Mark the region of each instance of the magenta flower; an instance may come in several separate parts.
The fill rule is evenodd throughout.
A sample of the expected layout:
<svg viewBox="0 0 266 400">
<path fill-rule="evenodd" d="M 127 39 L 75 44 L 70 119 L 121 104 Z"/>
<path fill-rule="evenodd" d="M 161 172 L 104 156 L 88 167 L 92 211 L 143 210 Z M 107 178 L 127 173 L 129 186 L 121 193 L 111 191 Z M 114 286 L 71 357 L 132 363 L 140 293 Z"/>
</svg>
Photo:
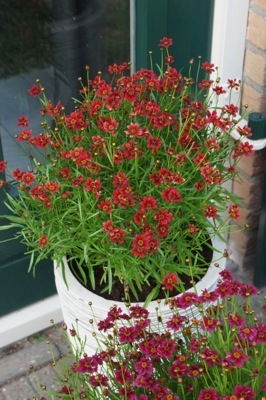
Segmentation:
<svg viewBox="0 0 266 400">
<path fill-rule="evenodd" d="M 132 380 L 132 375 L 129 369 L 124 367 L 122 368 L 114 371 L 114 373 L 116 381 L 122 384 L 124 384 Z"/>
<path fill-rule="evenodd" d="M 146 358 L 142 358 L 134 364 L 135 371 L 141 375 L 143 375 L 152 373 L 153 369 L 153 365 L 151 361 L 148 359 Z"/>
<path fill-rule="evenodd" d="M 134 341 L 136 338 L 136 328 L 134 327 L 128 326 L 130 327 L 122 326 L 124 327 L 120 327 L 119 330 L 118 334 L 119 340 L 121 343 L 125 343 L 134 342 Z"/>
<path fill-rule="evenodd" d="M 199 395 L 198 400 L 219 400 L 219 396 L 216 390 L 212 388 L 204 390 L 200 390 L 200 394 Z"/>
<path fill-rule="evenodd" d="M 84 358 L 79 360 L 78 363 L 77 370 L 78 372 L 87 373 L 92 373 L 97 372 L 98 366 L 98 364 L 94 357 L 86 357 Z"/>
<path fill-rule="evenodd" d="M 89 382 L 92 388 L 94 388 L 100 386 L 108 386 L 108 377 L 104 375 L 100 374 L 94 374 L 96 375 L 91 375 L 89 378 Z"/>
<path fill-rule="evenodd" d="M 166 325 L 168 329 L 170 329 L 175 332 L 182 328 L 182 327 L 187 320 L 188 320 L 186 316 L 182 316 L 177 314 L 174 314 L 172 318 L 166 322 Z"/>
<path fill-rule="evenodd" d="M 242 385 L 242 386 L 237 385 L 234 390 L 233 396 L 234 395 L 235 395 L 237 399 L 246 400 L 251 400 L 255 399 L 255 394 L 252 388 L 251 387 Z"/>
<path fill-rule="evenodd" d="M 234 313 L 236 314 L 230 314 L 228 317 L 228 322 L 230 326 L 237 326 L 239 327 L 244 325 L 245 321 L 245 319 L 241 317 L 240 317 L 238 313 Z"/>
<path fill-rule="evenodd" d="M 130 317 L 135 318 L 140 318 L 147 319 L 149 315 L 149 313 L 147 309 L 138 305 L 134 306 L 131 306 L 130 309 Z"/>
<path fill-rule="evenodd" d="M 217 327 L 221 325 L 220 321 L 209 317 L 205 315 L 200 323 L 201 328 L 207 330 L 209 332 L 213 332 Z"/>
<path fill-rule="evenodd" d="M 250 359 L 250 357 L 244 354 L 241 348 L 237 346 L 234 346 L 234 348 L 233 352 L 229 352 L 229 354 L 227 355 L 225 360 L 229 362 L 233 365 L 239 367 L 243 366 L 246 361 Z"/>
<path fill-rule="evenodd" d="M 159 343 L 158 348 L 158 353 L 160 357 L 171 358 L 177 346 L 176 342 L 171 339 L 164 339 Z"/>
<path fill-rule="evenodd" d="M 180 295 L 181 296 L 176 297 L 175 302 L 176 302 L 176 306 L 182 309 L 185 309 L 193 305 L 195 305 L 199 304 L 200 300 L 196 293 L 192 292 L 186 292 Z"/>
</svg>

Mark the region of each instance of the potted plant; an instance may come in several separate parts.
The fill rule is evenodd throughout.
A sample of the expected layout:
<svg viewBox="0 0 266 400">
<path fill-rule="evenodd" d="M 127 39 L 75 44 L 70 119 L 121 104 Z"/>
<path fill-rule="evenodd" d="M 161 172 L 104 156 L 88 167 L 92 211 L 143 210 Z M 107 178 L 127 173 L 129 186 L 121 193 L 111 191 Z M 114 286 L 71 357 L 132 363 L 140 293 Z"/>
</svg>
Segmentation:
<svg viewBox="0 0 266 400">
<path fill-rule="evenodd" d="M 165 321 L 158 317 L 158 329 L 152 329 L 148 310 L 139 306 L 129 306 L 127 313 L 123 313 L 118 307 L 110 309 L 104 320 L 94 322 L 95 330 L 101 333 L 97 352 L 90 356 L 81 353 L 66 355 L 60 363 L 54 362 L 54 368 L 60 376 L 56 384 L 57 392 L 49 393 L 49 389 L 43 392 L 42 400 L 59 398 L 70 399 L 84 398 L 93 400 L 108 399 L 145 400 L 153 399 L 174 400 L 182 399 L 191 400 L 249 400 L 266 398 L 266 387 L 265 364 L 266 325 L 263 321 L 266 309 L 265 303 L 255 314 L 253 307 L 253 297 L 257 297 L 259 293 L 252 285 L 239 282 L 233 278 L 228 270 L 220 272 L 220 279 L 216 288 L 210 292 L 205 291 L 193 296 L 193 303 L 201 309 L 200 315 L 192 320 L 180 315 L 180 309 L 190 306 L 185 300 L 185 296 L 168 301 L 173 314 Z M 70 331 L 79 340 L 78 331 Z M 125 325 L 117 325 L 118 321 L 123 321 Z M 217 301 L 214 307 L 212 300 Z"/>
<path fill-rule="evenodd" d="M 35 136 L 30 128 L 30 122 L 25 115 L 19 117 L 18 125 L 21 129 L 16 138 L 29 154 L 29 169 L 22 171 L 18 168 L 10 172 L 18 191 L 18 196 L 12 197 L 7 193 L 7 206 L 12 212 L 9 225 L 1 228 L 18 227 L 18 235 L 31 255 L 30 271 L 41 259 L 54 258 L 57 284 L 69 289 L 63 296 L 68 304 L 75 304 L 69 281 L 77 277 L 78 299 L 85 286 L 105 297 L 117 301 L 123 298 L 148 303 L 167 294 L 168 289 L 174 287 L 176 293 L 182 293 L 202 279 L 212 261 L 211 275 L 223 258 L 224 243 L 218 244 L 212 242 L 215 236 L 224 241 L 231 221 L 239 217 L 237 199 L 224 184 L 238 176 L 236 165 L 241 157 L 252 153 L 252 146 L 244 139 L 251 134 L 248 127 L 239 125 L 243 117 L 238 117 L 238 107 L 230 102 L 230 92 L 239 89 L 239 82 L 230 78 L 226 89 L 219 85 L 218 71 L 215 81 L 209 78 L 216 70 L 215 65 L 199 60 L 195 68 L 194 61 L 190 59 L 188 76 L 184 76 L 172 66 L 173 58 L 168 52 L 173 40 L 164 37 L 160 42 L 162 61 L 157 70 L 142 69 L 130 74 L 128 63 L 108 67 L 112 82 L 105 81 L 100 73 L 93 79 L 89 75 L 86 83 L 81 82 L 80 98 L 74 101 L 74 110 L 66 112 L 62 103 L 53 104 L 46 97 L 44 88 L 38 80 L 28 92 L 40 100 L 43 132 Z M 218 105 L 219 96 L 228 93 L 228 104 L 221 109 Z M 209 276 L 203 286 L 216 283 L 216 274 Z M 234 140 L 229 134 L 237 129 L 240 135 L 240 140 Z M 4 160 L 0 164 L 0 171 L 8 173 L 8 166 Z M 11 183 L 1 180 L 1 187 L 8 190 Z M 83 309 L 84 302 L 77 305 L 74 315 Z M 199 71 L 205 71 L 205 79 L 199 79 Z M 192 70 L 196 68 L 196 79 L 192 78 Z M 212 256 L 218 247 L 219 253 Z"/>
</svg>

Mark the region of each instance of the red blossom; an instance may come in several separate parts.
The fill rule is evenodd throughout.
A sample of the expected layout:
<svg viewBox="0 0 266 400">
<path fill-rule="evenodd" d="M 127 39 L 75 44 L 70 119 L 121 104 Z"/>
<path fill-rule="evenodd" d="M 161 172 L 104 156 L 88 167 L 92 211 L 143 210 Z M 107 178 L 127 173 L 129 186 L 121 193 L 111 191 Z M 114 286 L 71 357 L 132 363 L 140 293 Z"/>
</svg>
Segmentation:
<svg viewBox="0 0 266 400">
<path fill-rule="evenodd" d="M 203 63 L 202 64 L 201 68 L 205 70 L 208 74 L 212 74 L 210 73 L 215 72 L 214 64 L 209 63 L 206 61 Z"/>
<path fill-rule="evenodd" d="M 23 129 L 19 134 L 16 139 L 20 142 L 23 141 L 29 140 L 31 136 L 33 131 L 31 130 L 29 130 Z"/>
<path fill-rule="evenodd" d="M 187 231 L 192 234 L 196 234 L 199 230 L 199 228 L 198 228 L 193 224 L 189 224 L 189 227 L 188 225 Z"/>
<path fill-rule="evenodd" d="M 146 211 L 150 211 L 157 208 L 157 204 L 156 200 L 153 196 L 149 195 L 145 195 L 140 202 L 140 204 L 143 210 Z"/>
<path fill-rule="evenodd" d="M 113 229 L 109 231 L 109 237 L 111 242 L 114 243 L 120 243 L 120 244 L 124 243 L 126 232 L 121 228 L 113 228 Z"/>
<path fill-rule="evenodd" d="M 249 156 L 249 155 L 254 153 L 253 145 L 246 141 L 247 142 L 241 142 L 237 144 L 234 150 L 234 153 L 232 157 L 235 158 L 243 156 Z"/>
<path fill-rule="evenodd" d="M 47 235 L 45 235 L 45 234 L 41 236 L 38 241 L 38 245 L 42 248 L 46 247 L 49 243 Z"/>
<path fill-rule="evenodd" d="M 22 174 L 22 178 L 21 178 L 23 182 L 26 186 L 29 186 L 35 182 L 35 175 L 31 172 L 25 172 Z"/>
<path fill-rule="evenodd" d="M 56 183 L 58 182 L 51 181 L 47 181 L 49 182 L 46 182 L 44 186 L 45 190 L 46 190 L 51 193 L 55 193 L 59 192 L 60 188 L 60 184 Z"/>
<path fill-rule="evenodd" d="M 206 205 L 205 207 L 205 211 L 203 215 L 204 217 L 209 218 L 215 218 L 217 217 L 217 213 L 218 211 L 215 207 L 210 205 Z"/>
<path fill-rule="evenodd" d="M 170 186 L 162 191 L 162 197 L 166 202 L 177 203 L 175 202 L 180 202 L 183 200 L 182 197 L 176 188 L 172 186 Z"/>
<path fill-rule="evenodd" d="M 228 88 L 231 89 L 235 89 L 237 91 L 239 89 L 240 85 L 239 81 L 238 81 L 235 79 L 229 79 L 227 80 Z"/>
<path fill-rule="evenodd" d="M 164 38 L 160 39 L 160 44 L 157 45 L 163 47 L 167 49 L 169 47 L 173 44 L 173 42 L 172 38 L 162 37 Z"/>
<path fill-rule="evenodd" d="M 167 273 L 163 279 L 162 284 L 165 288 L 166 289 L 171 291 L 175 288 L 173 287 L 178 284 L 178 278 L 176 274 L 174 273 Z"/>
<path fill-rule="evenodd" d="M 18 121 L 17 126 L 27 127 L 29 125 L 29 121 L 27 117 L 24 115 L 22 115 L 22 116 L 18 118 Z"/>
<path fill-rule="evenodd" d="M 246 125 L 242 127 L 237 127 L 237 131 L 239 134 L 243 136 L 248 137 L 252 136 L 252 133 L 251 128 Z"/>
<path fill-rule="evenodd" d="M 234 219 L 238 219 L 242 216 L 240 214 L 238 205 L 234 204 L 230 205 L 228 212 L 230 217 L 230 218 Z"/>
<path fill-rule="evenodd" d="M 0 161 L 0 173 L 4 172 L 5 171 L 7 162 L 3 160 L 4 161 Z"/>
<path fill-rule="evenodd" d="M 113 208 L 113 204 L 108 200 L 104 200 L 102 201 L 97 205 L 99 209 L 100 209 L 108 214 L 110 214 L 112 212 Z"/>
<path fill-rule="evenodd" d="M 35 97 L 41 93 L 43 91 L 42 88 L 41 88 L 35 84 L 29 89 L 28 88 L 28 93 L 32 94 L 30 95 L 34 97 Z"/>
</svg>

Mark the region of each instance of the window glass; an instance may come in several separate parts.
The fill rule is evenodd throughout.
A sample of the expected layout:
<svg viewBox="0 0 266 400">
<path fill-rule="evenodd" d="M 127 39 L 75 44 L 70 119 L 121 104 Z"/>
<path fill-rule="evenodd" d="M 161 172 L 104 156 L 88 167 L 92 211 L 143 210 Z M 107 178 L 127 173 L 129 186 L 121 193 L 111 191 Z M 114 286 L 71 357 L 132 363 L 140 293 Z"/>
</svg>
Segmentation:
<svg viewBox="0 0 266 400">
<path fill-rule="evenodd" d="M 38 115 L 39 106 L 38 101 L 30 96 L 27 90 L 39 79 L 44 87 L 47 95 L 54 103 L 60 100 L 68 107 L 65 101 L 77 96 L 80 88 L 78 77 L 86 77 L 85 66 L 89 64 L 92 78 L 99 70 L 106 71 L 108 65 L 117 62 L 129 61 L 129 0 L 0 0 L 0 20 L 0 131 L 4 157 L 11 169 L 19 166 L 22 168 L 27 166 L 27 159 L 13 136 L 20 131 L 17 125 L 17 118 L 24 114 L 30 119 L 30 127 L 37 135 L 40 131 Z"/>
</svg>

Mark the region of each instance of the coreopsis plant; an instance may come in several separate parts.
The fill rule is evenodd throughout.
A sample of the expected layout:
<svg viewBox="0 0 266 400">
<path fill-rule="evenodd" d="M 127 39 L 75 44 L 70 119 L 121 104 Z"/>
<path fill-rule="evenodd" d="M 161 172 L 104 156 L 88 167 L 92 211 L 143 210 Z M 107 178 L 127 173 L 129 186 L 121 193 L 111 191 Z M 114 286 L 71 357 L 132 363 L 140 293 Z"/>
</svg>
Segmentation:
<svg viewBox="0 0 266 400">
<path fill-rule="evenodd" d="M 129 306 L 128 313 L 123 313 L 119 307 L 113 306 L 104 320 L 94 322 L 95 327 L 102 335 L 97 352 L 91 356 L 84 354 L 74 353 L 70 362 L 67 355 L 62 365 L 55 364 L 55 369 L 59 370 L 60 378 L 57 383 L 58 391 L 49 395 L 45 391 L 42 400 L 59 398 L 76 400 L 81 398 L 93 400 L 112 399 L 139 400 L 176 400 L 180 399 L 193 400 L 243 400 L 264 399 L 266 395 L 266 326 L 264 321 L 266 306 L 261 304 L 262 308 L 255 314 L 252 307 L 252 298 L 260 293 L 251 285 L 239 282 L 233 279 L 229 271 L 223 270 L 215 290 L 208 292 L 204 290 L 200 293 L 190 292 L 169 299 L 169 305 L 172 309 L 172 316 L 165 322 L 160 316 L 160 306 L 158 302 L 158 326 L 155 330 L 150 323 L 148 310 L 137 305 Z M 200 308 L 200 313 L 196 318 L 192 319 L 180 314 L 180 310 L 188 310 L 192 304 Z M 69 331 L 79 339 L 77 332 L 73 328 Z"/>
<path fill-rule="evenodd" d="M 18 118 L 19 131 L 17 139 L 29 154 L 29 168 L 23 171 L 18 168 L 10 172 L 5 161 L 0 162 L 1 171 L 11 175 L 18 189 L 18 197 L 8 195 L 10 181 L 1 180 L 1 185 L 7 192 L 8 200 L 7 205 L 12 212 L 9 226 L 18 228 L 17 235 L 27 247 L 31 257 L 30 270 L 41 260 L 48 257 L 54 259 L 64 268 L 63 258 L 67 257 L 83 284 L 89 282 L 93 289 L 101 285 L 96 283 L 96 273 L 100 275 L 103 290 L 112 292 L 114 281 L 118 280 L 137 300 L 144 283 L 150 287 L 149 300 L 157 297 L 165 274 L 175 274 L 178 278 L 174 287 L 183 292 L 186 280 L 193 282 L 204 274 L 208 265 L 202 247 L 212 248 L 210 240 L 216 233 L 223 237 L 232 219 L 239 218 L 239 211 L 235 196 L 227 190 L 224 184 L 237 176 L 236 166 L 240 158 L 252 154 L 252 146 L 244 139 L 251 134 L 248 127 L 239 125 L 238 107 L 230 102 L 231 91 L 239 89 L 239 82 L 229 78 L 227 88 L 219 87 L 219 79 L 211 80 L 209 75 L 215 72 L 214 64 L 199 61 L 195 67 L 192 59 L 189 63 L 189 76 L 183 76 L 172 64 L 174 60 L 169 51 L 172 40 L 164 37 L 160 43 L 162 54 L 162 65 L 155 70 L 141 69 L 130 75 L 128 63 L 110 66 L 111 84 L 103 79 L 100 72 L 93 80 L 88 74 L 87 82 L 81 82 L 80 98 L 74 100 L 72 112 L 67 113 L 61 102 L 54 104 L 46 98 L 45 89 L 38 80 L 28 92 L 40 100 L 43 132 L 35 136 L 30 127 L 30 122 L 24 114 Z M 219 96 L 228 93 L 228 104 L 218 108 Z M 229 133 L 237 129 L 240 135 L 240 140 L 233 140 Z M 200 70 L 207 76 L 202 80 L 198 79 Z M 191 78 L 193 70 L 198 78 Z"/>
</svg>

